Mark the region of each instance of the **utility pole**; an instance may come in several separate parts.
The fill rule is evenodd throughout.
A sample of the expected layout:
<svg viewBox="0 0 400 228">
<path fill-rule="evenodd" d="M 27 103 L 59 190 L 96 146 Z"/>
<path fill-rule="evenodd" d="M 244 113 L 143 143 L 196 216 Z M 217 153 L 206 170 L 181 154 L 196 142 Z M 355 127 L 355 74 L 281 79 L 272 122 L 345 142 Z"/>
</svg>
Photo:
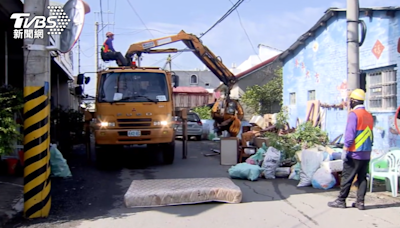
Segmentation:
<svg viewBox="0 0 400 228">
<path fill-rule="evenodd" d="M 98 34 L 99 23 L 95 21 L 95 72 L 98 72 L 99 66 L 98 62 L 99 54 L 98 36 Z"/>
<path fill-rule="evenodd" d="M 168 60 L 169 70 L 171 73 L 172 69 L 172 59 L 170 54 L 169 53 Z"/>
<path fill-rule="evenodd" d="M 96 38 L 95 45 L 96 49 L 95 53 L 96 59 L 96 72 L 99 71 L 100 67 L 99 60 L 99 51 L 100 47 L 98 43 L 98 34 L 103 31 L 104 28 L 109 25 L 114 25 L 114 23 L 106 22 L 108 23 L 103 23 L 96 22 L 95 35 L 95 40 Z M 113 14 L 113 13 L 109 11 L 105 12 L 101 11 L 103 12 L 94 12 L 94 14 L 98 16 L 95 17 L 101 18 L 101 14 Z M 101 27 L 99 30 L 99 26 Z"/>
<path fill-rule="evenodd" d="M 24 216 L 30 219 L 34 218 L 47 217 L 49 214 L 51 206 L 51 197 L 50 192 L 51 188 L 50 177 L 50 168 L 49 164 L 50 160 L 49 146 L 50 140 L 50 127 L 49 123 L 50 115 L 50 104 L 49 100 L 50 94 L 50 55 L 46 48 L 49 44 L 49 40 L 48 29 L 43 29 L 44 33 L 43 39 L 24 39 L 24 98 L 25 102 L 24 107 Z M 49 15 L 49 0 L 25 0 L 24 5 L 24 11 L 30 14 L 29 19 L 31 20 L 36 14 L 47 18 Z M 29 29 L 34 29 L 34 23 L 32 23 Z"/>
<path fill-rule="evenodd" d="M 98 32 L 102 32 L 105 27 L 109 25 L 114 25 L 114 22 L 112 22 L 112 23 L 108 21 L 105 24 L 103 21 L 100 23 L 98 24 L 102 26 Z M 93 13 L 98 16 L 95 17 L 99 16 L 98 17 L 98 19 L 101 20 L 101 15 L 104 14 L 102 15 L 106 14 L 109 15 L 114 13 L 110 11 L 103 12 L 105 11 L 97 12 L 99 11 Z"/>
<path fill-rule="evenodd" d="M 78 51 L 77 49 L 78 61 L 77 59 L 78 63 L 78 74 L 79 74 L 81 73 L 80 68 L 81 67 L 80 62 L 80 53 L 81 55 L 80 51 L 81 53 L 80 49 L 81 49 L 80 43 L 80 39 L 78 39 L 77 43 L 77 47 Z"/>
<path fill-rule="evenodd" d="M 347 88 L 349 92 L 360 87 L 360 79 L 359 56 L 359 0 L 347 0 L 347 59 L 348 63 L 347 82 Z"/>
</svg>

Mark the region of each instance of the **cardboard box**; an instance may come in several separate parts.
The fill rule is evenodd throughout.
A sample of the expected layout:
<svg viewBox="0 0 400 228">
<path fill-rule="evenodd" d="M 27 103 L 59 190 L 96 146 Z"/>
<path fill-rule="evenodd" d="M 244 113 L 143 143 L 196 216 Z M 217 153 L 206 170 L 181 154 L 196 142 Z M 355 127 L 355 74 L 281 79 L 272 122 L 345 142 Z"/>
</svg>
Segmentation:
<svg viewBox="0 0 400 228">
<path fill-rule="evenodd" d="M 260 131 L 263 129 L 257 126 L 253 126 L 251 129 L 251 131 Z"/>
<path fill-rule="evenodd" d="M 259 128 L 264 129 L 266 125 L 264 118 L 260 116 L 253 116 L 249 122 L 251 125 L 261 127 Z"/>
<path fill-rule="evenodd" d="M 269 145 L 268 138 L 264 137 L 256 137 L 254 141 L 255 146 L 258 148 L 262 147 L 262 143 L 265 143 L 267 147 Z"/>
</svg>

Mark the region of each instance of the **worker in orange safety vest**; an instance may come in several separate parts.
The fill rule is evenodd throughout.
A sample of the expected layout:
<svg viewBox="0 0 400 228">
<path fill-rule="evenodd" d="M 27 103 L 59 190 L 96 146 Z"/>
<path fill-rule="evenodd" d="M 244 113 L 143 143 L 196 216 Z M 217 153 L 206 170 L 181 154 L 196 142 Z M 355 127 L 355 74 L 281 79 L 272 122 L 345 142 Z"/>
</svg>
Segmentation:
<svg viewBox="0 0 400 228">
<path fill-rule="evenodd" d="M 335 201 L 327 203 L 329 207 L 340 208 L 346 208 L 346 199 L 349 194 L 351 186 L 356 176 L 357 176 L 356 186 L 358 187 L 357 194 L 357 201 L 351 205 L 361 210 L 365 210 L 364 201 L 367 189 L 367 176 L 373 143 L 373 127 L 374 123 L 373 116 L 366 110 L 364 105 L 365 93 L 362 89 L 355 89 L 350 96 L 350 104 L 351 112 L 349 113 L 347 123 L 345 135 L 344 146 L 342 154 L 343 166 L 341 183 L 341 189 L 338 197 Z"/>
<path fill-rule="evenodd" d="M 115 60 L 119 66 L 129 66 L 129 64 L 127 63 L 131 62 L 126 59 L 128 58 L 124 58 L 121 52 L 116 52 L 113 46 L 114 34 L 111 32 L 107 32 L 106 35 L 107 38 L 104 43 L 101 49 L 101 56 L 104 62 L 105 61 Z"/>
</svg>

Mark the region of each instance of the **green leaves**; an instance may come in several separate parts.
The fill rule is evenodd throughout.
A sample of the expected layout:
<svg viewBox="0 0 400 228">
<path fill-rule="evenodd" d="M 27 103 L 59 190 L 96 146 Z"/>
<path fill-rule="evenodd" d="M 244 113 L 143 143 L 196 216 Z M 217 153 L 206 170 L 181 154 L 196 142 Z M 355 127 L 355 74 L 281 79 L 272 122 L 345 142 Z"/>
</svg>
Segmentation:
<svg viewBox="0 0 400 228">
<path fill-rule="evenodd" d="M 20 113 L 21 109 L 22 109 L 24 104 L 23 99 L 23 94 L 20 90 L 13 88 L 9 86 L 4 86 L 0 88 L 0 156 L 9 154 L 14 151 L 14 143 L 18 140 L 22 140 L 22 135 L 19 131 L 20 125 L 15 122 L 14 118 L 15 113 Z"/>
<path fill-rule="evenodd" d="M 324 145 L 328 143 L 328 138 L 327 133 L 323 131 L 318 127 L 314 127 L 312 123 L 310 122 L 306 122 L 301 124 L 300 124 L 296 130 L 293 134 L 293 136 L 296 140 L 300 142 L 308 148 L 309 148 L 315 145 Z"/>
<path fill-rule="evenodd" d="M 277 114 L 276 121 L 275 125 L 277 129 L 284 129 L 287 123 L 289 117 L 288 108 L 287 106 L 284 106 L 280 109 L 282 110 Z"/>
<path fill-rule="evenodd" d="M 318 127 L 314 127 L 311 122 L 307 122 L 299 125 L 295 132 L 288 134 L 280 136 L 277 134 L 272 132 L 268 132 L 263 135 L 269 139 L 269 145 L 281 151 L 284 155 L 284 159 L 291 158 L 294 156 L 296 152 L 302 149 L 302 147 L 310 148 L 316 145 L 326 145 L 328 142 L 328 138 L 327 133 L 323 131 Z"/>
<path fill-rule="evenodd" d="M 272 103 L 277 102 L 282 103 L 282 90 L 283 84 L 282 73 L 282 69 L 280 69 L 275 72 L 275 77 L 267 83 L 263 85 L 255 85 L 247 88 L 241 99 L 241 101 L 249 107 L 253 109 L 256 114 L 263 114 L 268 113 L 268 109 Z"/>
<path fill-rule="evenodd" d="M 286 159 L 294 157 L 295 153 L 301 149 L 300 145 L 294 137 L 290 134 L 280 136 L 277 134 L 273 132 L 266 132 L 264 136 L 268 138 L 269 146 L 271 146 L 279 150 L 283 154 L 283 158 Z"/>
<path fill-rule="evenodd" d="M 207 120 L 212 119 L 211 116 L 211 109 L 206 106 L 202 107 L 196 107 L 192 109 L 192 110 L 198 114 L 201 119 Z"/>
</svg>

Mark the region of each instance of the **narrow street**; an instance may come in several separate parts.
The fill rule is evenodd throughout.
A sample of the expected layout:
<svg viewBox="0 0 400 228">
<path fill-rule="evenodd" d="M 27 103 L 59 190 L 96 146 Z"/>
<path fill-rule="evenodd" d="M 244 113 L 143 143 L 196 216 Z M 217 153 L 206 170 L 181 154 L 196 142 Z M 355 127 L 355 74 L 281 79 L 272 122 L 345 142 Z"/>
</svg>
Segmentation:
<svg viewBox="0 0 400 228">
<path fill-rule="evenodd" d="M 156 153 L 152 153 L 147 156 L 133 156 L 129 150 L 115 160 L 114 164 L 126 163 L 107 170 L 101 171 L 85 162 L 85 154 L 83 148 L 71 158 L 70 165 L 74 177 L 68 180 L 53 180 L 53 195 L 51 215 L 48 219 L 28 221 L 15 220 L 5 227 L 28 227 L 32 228 L 47 227 L 61 228 L 68 227 L 86 228 L 133 227 L 164 227 L 168 228 L 191 227 L 217 227 L 226 228 L 248 226 L 271 227 L 328 227 L 350 227 L 355 225 L 359 227 L 379 227 L 388 228 L 400 227 L 400 222 L 397 218 L 400 211 L 400 203 L 394 199 L 381 194 L 369 194 L 367 200 L 367 210 L 361 211 L 352 208 L 344 209 L 332 209 L 327 207 L 326 203 L 337 195 L 337 189 L 330 191 L 322 191 L 311 188 L 296 188 L 297 182 L 285 179 L 267 180 L 263 179 L 253 182 L 242 180 L 233 180 L 243 191 L 243 203 L 234 205 L 216 203 L 176 206 L 148 209 L 128 209 L 124 206 L 123 197 L 132 180 L 147 179 L 212 177 L 228 177 L 227 167 L 219 165 L 219 156 L 205 157 L 203 153 L 207 153 L 218 144 L 208 141 L 190 141 L 188 146 L 189 151 L 187 160 L 181 160 L 181 142 L 177 140 L 176 161 L 173 165 L 166 166 L 160 165 Z M 148 167 L 138 167 L 138 162 L 147 161 Z M 139 159 L 135 165 L 134 159 Z"/>
</svg>

